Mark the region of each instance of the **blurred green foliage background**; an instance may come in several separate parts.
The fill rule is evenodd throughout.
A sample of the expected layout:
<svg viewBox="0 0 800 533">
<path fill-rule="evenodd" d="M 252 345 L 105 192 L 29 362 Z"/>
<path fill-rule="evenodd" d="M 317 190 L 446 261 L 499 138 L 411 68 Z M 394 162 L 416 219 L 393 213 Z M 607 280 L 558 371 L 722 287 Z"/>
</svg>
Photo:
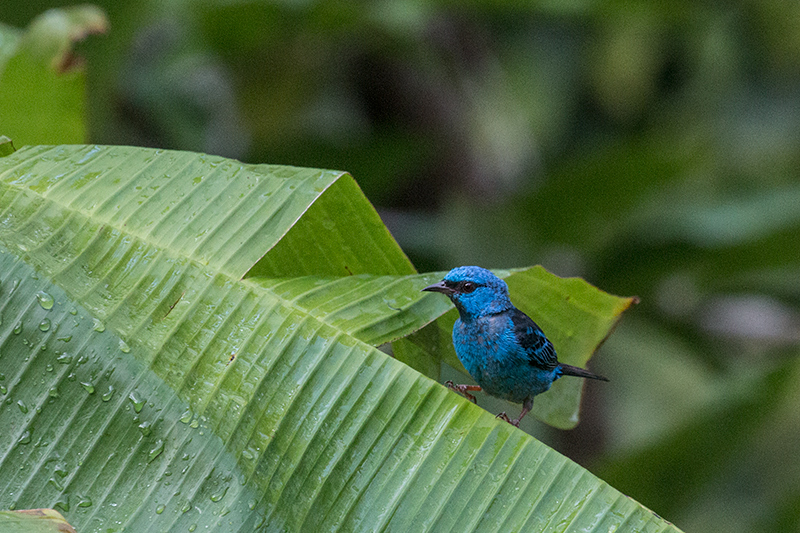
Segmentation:
<svg viewBox="0 0 800 533">
<path fill-rule="evenodd" d="M 352 173 L 419 270 L 444 270 L 464 263 L 503 268 L 540 263 L 561 276 L 581 276 L 608 292 L 641 297 L 590 365 L 612 379 L 610 384 L 587 384 L 581 425 L 568 433 L 537 426 L 535 435 L 687 531 L 763 532 L 800 530 L 800 178 L 800 4 L 786 1 L 682 2 L 548 0 L 536 2 L 388 0 L 354 3 L 341 1 L 154 0 L 139 2 L 99 1 L 111 24 L 106 36 L 89 38 L 76 49 L 86 62 L 87 141 L 204 151 L 249 161 L 342 169 Z M 0 14 L 2 24 L 24 29 L 36 15 L 65 2 L 19 0 Z M 17 147 L 35 141 L 15 137 Z"/>
</svg>

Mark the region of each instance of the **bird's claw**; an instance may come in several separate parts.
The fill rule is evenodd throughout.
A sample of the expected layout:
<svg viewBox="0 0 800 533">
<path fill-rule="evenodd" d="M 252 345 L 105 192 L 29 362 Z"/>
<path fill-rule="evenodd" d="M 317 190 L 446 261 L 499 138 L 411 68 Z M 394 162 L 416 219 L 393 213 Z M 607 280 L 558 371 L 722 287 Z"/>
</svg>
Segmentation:
<svg viewBox="0 0 800 533">
<path fill-rule="evenodd" d="M 464 384 L 454 384 L 453 380 L 448 380 L 444 382 L 445 386 L 456 393 L 460 394 L 473 403 L 477 404 L 476 397 L 468 392 L 470 390 L 480 390 L 480 387 L 477 387 Z"/>
<path fill-rule="evenodd" d="M 509 418 L 507 414 L 505 412 L 501 412 L 495 417 L 503 420 L 516 427 L 519 427 L 520 421 L 520 419 L 517 419 L 513 420 Z"/>
</svg>

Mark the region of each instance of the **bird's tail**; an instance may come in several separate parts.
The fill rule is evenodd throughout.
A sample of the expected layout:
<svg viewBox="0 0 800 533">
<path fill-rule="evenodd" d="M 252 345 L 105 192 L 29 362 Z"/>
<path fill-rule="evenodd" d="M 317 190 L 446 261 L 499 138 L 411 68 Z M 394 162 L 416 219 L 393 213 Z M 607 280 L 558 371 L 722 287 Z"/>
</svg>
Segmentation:
<svg viewBox="0 0 800 533">
<path fill-rule="evenodd" d="M 594 379 L 604 381 L 609 381 L 609 379 L 605 377 L 598 375 L 581 368 L 565 364 L 560 362 L 559 366 L 562 375 L 574 376 L 579 377 Z"/>
</svg>

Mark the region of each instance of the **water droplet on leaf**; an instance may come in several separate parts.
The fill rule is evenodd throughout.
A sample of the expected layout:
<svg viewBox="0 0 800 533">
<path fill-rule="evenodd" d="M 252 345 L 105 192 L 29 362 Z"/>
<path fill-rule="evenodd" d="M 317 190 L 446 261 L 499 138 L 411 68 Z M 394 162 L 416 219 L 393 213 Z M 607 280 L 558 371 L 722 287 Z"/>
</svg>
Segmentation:
<svg viewBox="0 0 800 533">
<path fill-rule="evenodd" d="M 107 402 L 112 398 L 113 394 L 115 391 L 114 387 L 110 385 L 108 388 L 107 392 L 103 394 L 102 399 L 102 401 Z"/>
<path fill-rule="evenodd" d="M 62 478 L 66 477 L 69 473 L 64 462 L 60 462 L 56 464 L 55 470 L 54 470 L 56 474 Z"/>
<path fill-rule="evenodd" d="M 150 421 L 146 421 L 141 423 L 138 427 L 141 432 L 143 436 L 148 437 L 151 433 L 151 427 L 152 423 Z"/>
<path fill-rule="evenodd" d="M 162 439 L 158 439 L 155 444 L 155 445 L 148 453 L 148 463 L 149 463 L 156 459 L 164 450 L 165 445 Z"/>
<path fill-rule="evenodd" d="M 210 496 L 211 501 L 216 502 L 218 502 L 223 499 L 228 489 L 227 485 L 220 490 L 216 492 Z"/>
<path fill-rule="evenodd" d="M 133 403 L 135 413 L 139 413 L 142 411 L 143 407 L 146 402 L 146 400 L 139 398 L 137 391 L 132 391 L 129 396 L 130 401 Z"/>
<path fill-rule="evenodd" d="M 54 504 L 54 507 L 58 507 L 60 508 L 65 512 L 69 512 L 70 508 L 69 499 L 69 495 L 67 494 L 63 494 L 59 500 Z"/>
<path fill-rule="evenodd" d="M 40 306 L 44 309 L 47 310 L 51 310 L 54 304 L 54 298 L 49 294 L 43 291 L 36 292 L 36 297 Z"/>
</svg>

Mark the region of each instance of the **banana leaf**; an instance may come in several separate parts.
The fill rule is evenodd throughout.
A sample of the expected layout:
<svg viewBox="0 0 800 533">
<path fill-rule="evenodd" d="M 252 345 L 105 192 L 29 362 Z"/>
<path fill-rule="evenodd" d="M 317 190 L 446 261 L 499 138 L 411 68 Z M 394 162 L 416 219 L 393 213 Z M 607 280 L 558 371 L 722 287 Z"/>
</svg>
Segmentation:
<svg viewBox="0 0 800 533">
<path fill-rule="evenodd" d="M 675 527 L 551 449 L 375 347 L 420 331 L 446 329 L 447 300 L 418 291 L 443 273 L 417 274 L 350 176 L 341 172 L 243 163 L 202 154 L 123 147 L 81 146 L 32 146 L 0 158 L 0 400 L 0 508 L 54 507 L 79 531 L 191 531 L 210 527 L 227 531 L 432 530 L 531 531 L 677 531 Z M 536 269 L 513 274 L 534 292 L 550 284 L 542 301 L 512 282 L 521 306 L 537 306 L 551 318 L 554 334 L 568 340 L 570 358 L 591 352 L 630 301 L 605 295 L 579 280 L 558 280 Z M 567 319 L 571 313 L 601 316 L 590 333 Z"/>
</svg>

